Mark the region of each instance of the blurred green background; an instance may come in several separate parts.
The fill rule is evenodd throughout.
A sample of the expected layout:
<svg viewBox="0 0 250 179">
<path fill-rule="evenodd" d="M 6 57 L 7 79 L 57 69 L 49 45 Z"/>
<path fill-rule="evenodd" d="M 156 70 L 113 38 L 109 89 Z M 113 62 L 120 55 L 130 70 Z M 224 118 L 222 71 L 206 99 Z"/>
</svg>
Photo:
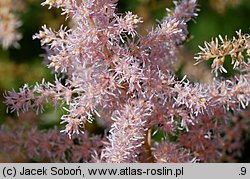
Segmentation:
<svg viewBox="0 0 250 179">
<path fill-rule="evenodd" d="M 38 40 L 32 40 L 32 35 L 33 35 L 40 30 L 42 25 L 46 24 L 54 29 L 59 29 L 61 24 L 66 24 L 64 17 L 60 15 L 60 10 L 54 9 L 48 10 L 48 8 L 40 5 L 43 0 L 24 0 L 24 8 L 16 14 L 21 18 L 22 26 L 18 29 L 24 37 L 19 41 L 20 45 L 20 49 L 10 48 L 5 50 L 0 46 L 0 94 L 12 89 L 18 90 L 24 83 L 35 84 L 35 82 L 41 82 L 42 78 L 44 78 L 48 81 L 53 81 L 54 76 L 42 61 L 41 55 L 44 51 L 42 49 Z M 242 29 L 242 33 L 250 33 L 250 20 L 250 0 L 228 0 L 224 1 L 218 0 L 199 0 L 199 15 L 195 20 L 189 23 L 190 40 L 185 44 L 184 57 L 181 63 L 176 67 L 179 72 L 184 74 L 185 72 L 184 66 L 186 67 L 190 66 L 189 70 L 186 72 L 192 76 L 192 68 L 204 69 L 200 66 L 192 66 L 195 62 L 193 59 L 194 54 L 199 52 L 198 45 L 203 45 L 205 41 L 210 41 L 212 37 L 217 37 L 220 33 L 222 36 L 226 35 L 230 38 L 235 35 L 235 31 Z M 143 17 L 144 23 L 140 28 L 143 29 L 142 34 L 152 29 L 152 26 L 156 26 L 156 20 L 161 20 L 166 14 L 166 8 L 174 7 L 171 0 L 120 0 L 118 3 L 118 11 L 120 12 L 131 11 Z M 47 108 L 48 112 L 39 116 L 41 127 L 49 127 L 59 123 L 61 110 L 56 112 L 48 106 Z M 12 120 L 9 118 L 16 118 L 15 114 L 6 114 L 6 106 L 1 102 L 4 100 L 3 95 L 0 95 L 0 124 L 8 121 L 5 119 Z M 201 70 L 205 79 L 207 74 L 209 76 L 211 72 L 205 73 L 205 71 Z M 196 73 L 193 80 L 202 80 L 195 78 Z M 228 4 L 223 5 L 223 2 L 228 2 Z"/>
</svg>

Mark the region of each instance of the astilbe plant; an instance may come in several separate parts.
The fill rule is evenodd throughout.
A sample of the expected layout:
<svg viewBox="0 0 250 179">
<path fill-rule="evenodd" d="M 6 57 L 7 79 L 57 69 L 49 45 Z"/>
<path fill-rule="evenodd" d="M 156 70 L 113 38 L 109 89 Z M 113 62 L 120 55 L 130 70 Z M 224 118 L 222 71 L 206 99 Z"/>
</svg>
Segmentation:
<svg viewBox="0 0 250 179">
<path fill-rule="evenodd" d="M 21 26 L 21 22 L 16 14 L 16 12 L 20 10 L 22 7 L 22 0 L 16 1 L 18 0 L 1 0 L 0 3 L 0 43 L 5 49 L 10 47 L 11 46 L 15 47 L 15 48 L 19 47 L 18 41 L 21 39 L 22 35 L 18 32 L 18 28 Z"/>
<path fill-rule="evenodd" d="M 250 97 L 249 72 L 249 62 L 250 42 L 249 35 L 238 32 L 238 36 L 231 40 L 220 38 L 221 44 L 217 38 L 210 43 L 206 42 L 204 47 L 199 47 L 202 51 L 195 56 L 199 62 L 213 58 L 212 70 L 217 74 L 226 72 L 223 64 L 227 55 L 231 56 L 234 67 L 239 71 L 239 75 L 231 79 L 223 80 L 216 78 L 207 84 L 192 83 L 185 78 L 178 80 L 173 69 L 173 64 L 177 59 L 178 48 L 184 43 L 188 35 L 187 22 L 196 17 L 198 12 L 196 0 L 190 0 L 174 1 L 175 9 L 167 9 L 168 14 L 157 27 L 144 36 L 141 35 L 136 31 L 143 19 L 129 12 L 122 15 L 116 14 L 116 4 L 118 0 L 46 0 L 42 5 L 48 5 L 49 9 L 53 7 L 62 9 L 62 14 L 76 23 L 72 29 L 62 26 L 57 32 L 44 25 L 41 31 L 33 36 L 34 39 L 40 39 L 47 52 L 46 61 L 55 74 L 55 81 L 51 83 L 44 80 L 32 87 L 26 84 L 17 92 L 13 90 L 5 93 L 6 103 L 10 112 L 26 112 L 32 109 L 38 113 L 44 111 L 43 105 L 48 102 L 63 108 L 65 112 L 60 121 L 67 126 L 60 132 L 68 134 L 69 138 L 83 135 L 86 123 L 99 120 L 106 124 L 109 131 L 102 140 L 103 145 L 99 145 L 98 149 L 93 146 L 88 157 L 84 158 L 86 162 L 190 162 L 198 161 L 207 162 L 223 161 L 228 154 L 237 158 L 240 154 L 242 145 L 241 134 L 248 129 L 245 120 L 238 120 L 237 115 L 248 106 Z M 154 142 L 151 137 L 157 130 L 165 133 L 160 141 Z M 176 140 L 170 140 L 165 136 L 173 136 Z M 232 131 L 237 131 L 232 140 Z M 242 56 L 244 51 L 247 57 Z"/>
</svg>

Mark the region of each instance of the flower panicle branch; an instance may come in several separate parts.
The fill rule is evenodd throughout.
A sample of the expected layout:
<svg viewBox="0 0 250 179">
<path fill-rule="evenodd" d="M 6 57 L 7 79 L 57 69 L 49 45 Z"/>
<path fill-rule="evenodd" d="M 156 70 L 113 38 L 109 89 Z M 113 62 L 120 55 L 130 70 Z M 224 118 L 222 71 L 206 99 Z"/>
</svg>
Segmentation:
<svg viewBox="0 0 250 179">
<path fill-rule="evenodd" d="M 214 39 L 213 38 L 211 42 L 205 42 L 204 47 L 199 46 L 201 52 L 197 53 L 196 57 L 197 63 L 199 63 L 202 61 L 206 61 L 213 58 L 213 62 L 211 66 L 212 68 L 212 72 L 214 72 L 217 76 L 219 72 L 223 73 L 227 73 L 227 71 L 224 67 L 223 65 L 228 55 L 231 59 L 232 63 L 234 69 L 238 67 L 238 68 L 243 69 L 247 66 L 249 65 L 250 47 L 250 38 L 249 34 L 242 34 L 241 30 L 240 30 L 235 33 L 237 33 L 237 37 L 233 37 L 232 40 L 229 40 L 226 35 L 224 39 L 221 35 L 220 35 Z M 246 53 L 246 55 L 243 54 Z"/>
</svg>

